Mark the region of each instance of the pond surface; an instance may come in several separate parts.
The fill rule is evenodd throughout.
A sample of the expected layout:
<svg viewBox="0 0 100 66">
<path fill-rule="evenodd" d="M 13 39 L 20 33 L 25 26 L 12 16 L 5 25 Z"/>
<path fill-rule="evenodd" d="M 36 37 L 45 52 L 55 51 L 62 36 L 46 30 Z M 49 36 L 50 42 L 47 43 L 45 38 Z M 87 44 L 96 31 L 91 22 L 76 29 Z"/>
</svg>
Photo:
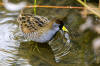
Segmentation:
<svg viewBox="0 0 100 66">
<path fill-rule="evenodd" d="M 77 66 L 81 64 L 84 66 L 86 65 L 87 66 L 89 61 L 89 64 L 91 64 L 93 61 L 94 63 L 93 58 L 94 58 L 93 55 L 89 56 L 88 55 L 92 54 L 91 53 L 87 51 L 85 52 L 89 54 L 84 54 L 85 53 L 84 50 L 86 49 L 76 45 L 75 47 L 71 47 L 71 49 L 69 53 L 65 56 L 64 57 L 61 61 L 62 62 L 56 63 L 54 59 L 54 55 L 49 45 L 47 44 L 38 44 L 38 48 L 38 49 L 34 49 L 36 44 L 38 43 L 31 42 L 33 41 L 27 42 L 29 41 L 22 41 L 25 39 L 19 38 L 20 36 L 20 31 L 18 27 L 18 25 L 16 21 L 16 19 L 18 15 L 18 13 L 11 13 L 11 12 L 9 13 L 5 11 L 1 11 L 0 14 L 1 14 L 0 17 L 1 17 L 0 20 L 0 66 L 63 66 L 70 65 Z M 55 44 L 59 43 L 61 39 L 55 39 L 57 40 L 52 43 Z M 86 57 L 90 57 L 89 59 Z M 81 49 L 81 50 L 78 49 L 82 48 Z M 73 44 L 72 46 L 74 46 Z M 39 51 L 37 50 L 39 49 Z M 87 55 L 85 56 L 83 55 Z M 91 60 L 91 63 L 90 62 Z"/>
<path fill-rule="evenodd" d="M 29 66 L 33 65 L 34 66 L 34 65 L 39 66 L 44 66 L 44 65 L 46 66 L 55 65 L 56 63 L 54 55 L 50 47 L 47 43 L 43 44 L 39 44 L 32 41 L 25 41 L 25 39 L 21 38 L 19 38 L 21 33 L 20 29 L 19 31 L 18 23 L 16 21 L 17 17 L 19 13 L 11 13 L 11 12 L 9 13 L 5 11 L 1 11 L 0 14 L 1 14 L 0 18 L 1 16 L 0 21 L 0 66 L 6 66 L 4 65 L 9 66 L 9 65 L 11 66 L 15 65 L 16 66 L 16 65 L 20 66 L 18 65 L 23 66 Z M 35 45 L 38 45 L 38 49 L 35 49 Z M 52 45 L 53 40 L 51 43 Z M 61 46 L 60 44 L 59 48 Z"/>
<path fill-rule="evenodd" d="M 87 31 L 85 34 L 79 34 L 77 30 L 78 30 L 78 27 L 75 27 L 81 22 L 83 22 L 84 21 L 80 19 L 80 16 L 75 14 L 71 12 L 71 13 L 67 19 L 69 20 L 67 20 L 69 24 L 68 26 L 66 22 L 65 26 L 69 27 L 69 30 L 71 34 L 68 35 L 71 36 L 71 40 L 70 46 L 69 50 L 68 47 L 62 47 L 63 43 L 63 38 L 58 32 L 51 43 L 49 47 L 49 45 L 48 43 L 42 44 L 36 43 L 32 41 L 28 41 L 24 39 L 22 35 L 18 25 L 17 20 L 16 20 L 19 14 L 19 12 L 9 12 L 5 10 L 0 10 L 0 66 L 81 66 L 87 66 L 100 65 L 98 64 L 97 64 L 95 59 L 95 55 L 92 49 L 90 43 L 92 42 L 87 42 L 87 40 L 81 40 L 88 38 L 89 40 L 93 40 L 90 38 L 93 37 L 92 35 L 95 33 L 91 33 L 91 31 L 88 33 Z M 62 55 L 58 56 L 55 55 L 59 55 L 60 52 L 63 52 L 63 49 L 67 49 L 66 51 L 67 54 L 61 58 L 59 62 L 58 63 L 55 59 L 55 57 L 59 57 Z M 52 45 L 57 47 L 58 49 L 62 49 L 62 50 L 58 52 L 52 51 Z M 61 11 L 52 9 L 54 11 L 58 13 L 62 16 L 63 15 Z M 45 14 L 49 12 L 49 8 L 48 10 L 44 15 L 41 13 L 42 16 L 47 15 Z M 50 12 L 51 15 L 49 15 L 50 18 L 53 13 L 54 14 L 55 13 Z M 63 12 L 65 12 L 67 11 L 62 9 Z M 87 35 L 92 36 L 91 37 L 86 37 L 89 36 Z M 40 10 L 42 11 L 41 7 Z M 57 15 L 56 15 L 54 16 L 59 16 Z M 78 20 L 79 22 L 79 23 L 77 22 Z M 37 13 L 39 14 L 38 11 Z M 73 23 L 76 22 L 78 23 Z M 48 17 L 48 13 L 47 16 Z M 71 30 L 70 28 L 71 26 Z M 84 38 L 83 36 L 84 35 Z"/>
</svg>

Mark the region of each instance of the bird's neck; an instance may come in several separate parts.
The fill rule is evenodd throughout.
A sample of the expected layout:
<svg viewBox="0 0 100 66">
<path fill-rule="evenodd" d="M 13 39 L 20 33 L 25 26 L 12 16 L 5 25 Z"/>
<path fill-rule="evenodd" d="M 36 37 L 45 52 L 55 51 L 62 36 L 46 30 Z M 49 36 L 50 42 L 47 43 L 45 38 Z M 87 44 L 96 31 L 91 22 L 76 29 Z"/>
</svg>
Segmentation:
<svg viewBox="0 0 100 66">
<path fill-rule="evenodd" d="M 58 24 L 54 21 L 52 21 L 48 23 L 49 24 L 45 26 L 48 28 L 45 29 L 50 30 L 50 29 L 55 30 L 57 28 L 59 28 L 60 24 Z"/>
<path fill-rule="evenodd" d="M 49 22 L 47 26 L 48 27 L 51 29 L 53 26 L 53 24 L 56 22 L 53 20 Z"/>
</svg>

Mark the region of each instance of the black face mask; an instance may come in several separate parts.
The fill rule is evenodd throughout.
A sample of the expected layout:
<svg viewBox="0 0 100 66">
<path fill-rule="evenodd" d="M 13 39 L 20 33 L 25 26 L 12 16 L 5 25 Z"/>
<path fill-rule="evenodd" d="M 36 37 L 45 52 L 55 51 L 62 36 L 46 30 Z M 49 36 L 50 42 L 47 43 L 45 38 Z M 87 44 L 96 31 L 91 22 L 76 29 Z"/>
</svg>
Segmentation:
<svg viewBox="0 0 100 66">
<path fill-rule="evenodd" d="M 63 25 L 64 25 L 62 20 L 58 19 L 56 19 L 56 22 L 61 25 L 59 26 L 60 30 L 62 29 Z"/>
</svg>

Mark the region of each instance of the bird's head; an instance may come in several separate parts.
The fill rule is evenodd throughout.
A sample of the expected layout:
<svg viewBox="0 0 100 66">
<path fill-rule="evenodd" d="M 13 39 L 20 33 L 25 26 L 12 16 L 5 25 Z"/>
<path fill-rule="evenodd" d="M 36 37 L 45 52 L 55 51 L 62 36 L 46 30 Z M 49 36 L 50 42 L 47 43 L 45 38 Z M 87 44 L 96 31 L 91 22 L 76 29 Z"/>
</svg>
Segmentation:
<svg viewBox="0 0 100 66">
<path fill-rule="evenodd" d="M 66 32 L 68 32 L 67 28 L 64 26 L 63 18 L 55 18 L 54 21 L 53 27 L 59 27 L 61 31 L 62 30 Z"/>
</svg>

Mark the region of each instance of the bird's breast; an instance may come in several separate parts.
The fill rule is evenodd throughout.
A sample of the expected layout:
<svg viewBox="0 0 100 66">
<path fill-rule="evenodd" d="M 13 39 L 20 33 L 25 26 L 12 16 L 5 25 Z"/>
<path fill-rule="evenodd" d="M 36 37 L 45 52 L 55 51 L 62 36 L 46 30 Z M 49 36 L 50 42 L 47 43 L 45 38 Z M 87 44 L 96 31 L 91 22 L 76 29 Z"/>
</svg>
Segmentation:
<svg viewBox="0 0 100 66">
<path fill-rule="evenodd" d="M 52 39 L 52 38 L 59 29 L 57 30 L 49 30 L 41 35 L 38 40 L 37 38 L 36 40 L 37 42 L 41 42 L 42 43 L 47 42 Z"/>
<path fill-rule="evenodd" d="M 47 42 L 52 39 L 52 38 L 56 33 L 59 29 L 60 28 L 55 28 L 57 29 L 52 29 L 44 32 L 40 35 L 39 36 L 39 32 L 29 33 L 31 34 L 25 34 L 25 35 L 27 38 L 28 39 L 32 40 L 36 42 L 43 43 Z"/>
</svg>

